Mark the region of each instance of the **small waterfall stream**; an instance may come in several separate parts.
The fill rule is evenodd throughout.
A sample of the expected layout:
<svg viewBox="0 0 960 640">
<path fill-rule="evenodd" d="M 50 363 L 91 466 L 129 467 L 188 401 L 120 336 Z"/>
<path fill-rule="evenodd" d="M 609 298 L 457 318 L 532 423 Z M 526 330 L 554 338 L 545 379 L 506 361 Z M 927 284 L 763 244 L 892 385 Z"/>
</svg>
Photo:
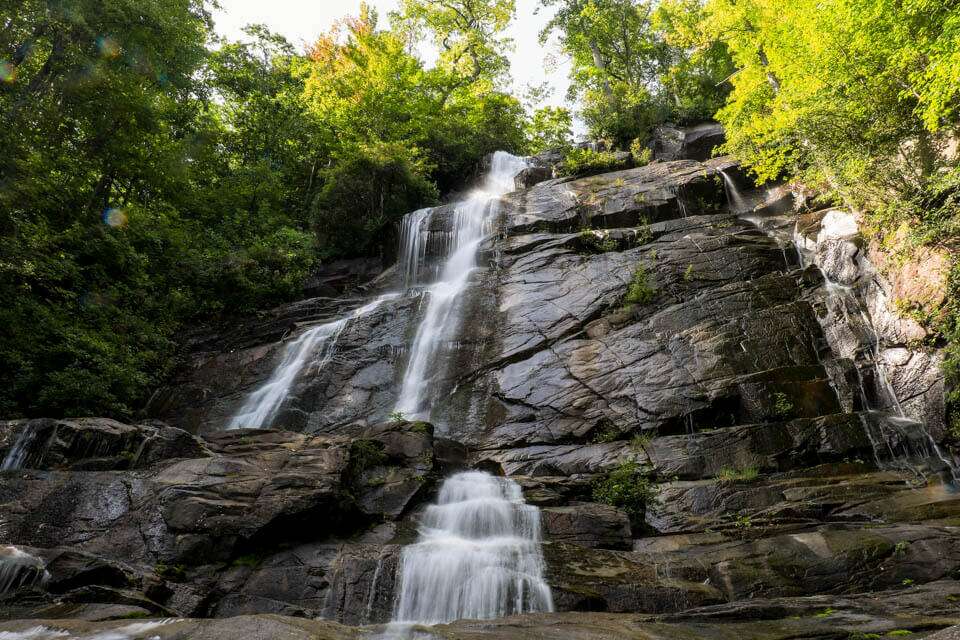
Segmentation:
<svg viewBox="0 0 960 640">
<path fill-rule="evenodd" d="M 26 424 L 22 429 L 0 465 L 0 471 L 15 470 L 20 469 L 26 461 L 32 443 L 36 435 L 36 431 Z"/>
<path fill-rule="evenodd" d="M 869 421 L 863 420 L 864 430 L 873 445 L 874 456 L 879 468 L 891 467 L 909 470 L 922 477 L 926 474 L 913 460 L 933 462 L 950 476 L 948 482 L 960 487 L 960 461 L 940 448 L 924 423 L 908 418 L 883 365 L 880 337 L 867 309 L 852 287 L 832 281 L 817 263 L 815 255 L 817 245 L 825 241 L 852 236 L 858 233 L 858 226 L 851 215 L 838 211 L 829 211 L 821 221 L 817 239 L 813 242 L 801 233 L 796 222 L 789 232 L 767 225 L 762 217 L 755 215 L 749 198 L 742 194 L 727 173 L 722 171 L 730 209 L 741 218 L 753 223 L 783 247 L 785 243 L 793 243 L 800 268 L 812 266 L 819 270 L 824 280 L 821 299 L 827 314 L 817 317 L 834 355 L 852 361 L 858 381 L 860 403 L 863 409 L 873 414 L 884 416 L 884 420 L 876 427 Z M 863 376 L 866 370 L 873 379 L 870 392 Z M 890 444 L 891 438 L 900 443 L 896 451 Z M 864 327 L 866 332 L 858 331 L 856 327 Z M 789 267 L 790 263 L 785 254 L 785 264 Z"/>
<path fill-rule="evenodd" d="M 268 428 L 286 400 L 294 383 L 304 370 L 310 367 L 318 372 L 326 366 L 335 352 L 338 339 L 351 321 L 369 314 L 386 301 L 398 296 L 394 293 L 380 296 L 341 319 L 311 328 L 287 345 L 282 359 L 267 382 L 252 392 L 227 425 L 227 429 L 254 428 Z"/>
<path fill-rule="evenodd" d="M 427 391 L 435 386 L 430 383 L 437 375 L 445 373 L 436 361 L 442 344 L 456 339 L 460 331 L 459 303 L 469 284 L 471 274 L 475 268 L 479 247 L 489 232 L 489 222 L 498 198 L 514 189 L 514 177 L 528 165 L 525 159 L 499 151 L 492 156 L 490 169 L 481 188 L 471 193 L 469 198 L 454 205 L 447 246 L 448 254 L 436 282 L 430 284 L 426 291 L 426 308 L 412 344 L 395 411 L 411 419 L 429 420 L 431 401 Z M 429 241 L 429 225 L 434 210 L 421 210 L 408 215 L 403 227 L 400 255 L 405 262 L 402 267 L 408 286 L 416 283 Z"/>
<path fill-rule="evenodd" d="M 396 630 L 404 625 L 445 623 L 458 619 L 488 619 L 526 612 L 551 611 L 553 606 L 549 587 L 543 580 L 543 560 L 540 544 L 540 521 L 538 508 L 524 503 L 520 486 L 511 480 L 476 471 L 454 474 L 442 484 L 436 504 L 429 506 L 423 518 L 418 541 L 404 548 L 401 558 L 398 588 L 392 627 Z"/>
<path fill-rule="evenodd" d="M 0 551 L 0 597 L 10 592 L 23 588 L 28 588 L 42 584 L 49 578 L 44 562 L 40 559 L 14 546 L 1 546 Z"/>
</svg>

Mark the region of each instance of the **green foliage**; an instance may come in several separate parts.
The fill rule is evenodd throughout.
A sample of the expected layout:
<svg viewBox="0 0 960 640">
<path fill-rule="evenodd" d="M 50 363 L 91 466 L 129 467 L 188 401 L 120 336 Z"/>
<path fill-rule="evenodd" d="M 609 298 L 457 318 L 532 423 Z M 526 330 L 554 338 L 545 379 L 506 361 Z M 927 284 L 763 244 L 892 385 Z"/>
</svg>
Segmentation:
<svg viewBox="0 0 960 640">
<path fill-rule="evenodd" d="M 594 230 L 586 228 L 580 231 L 580 240 L 582 244 L 596 252 L 603 253 L 617 250 L 618 246 L 617 241 L 610 237 L 609 233 L 604 231 Z"/>
<path fill-rule="evenodd" d="M 410 424 L 410 430 L 416 433 L 427 435 L 432 435 L 433 431 L 432 427 L 429 423 L 421 421 L 416 421 Z"/>
<path fill-rule="evenodd" d="M 572 115 L 567 108 L 547 106 L 536 110 L 527 125 L 527 132 L 528 148 L 531 153 L 535 154 L 550 150 L 558 150 L 565 151 L 573 145 L 572 120 Z"/>
<path fill-rule="evenodd" d="M 389 419 L 394 422 L 406 422 L 406 417 L 402 412 L 398 411 L 390 412 Z"/>
<path fill-rule="evenodd" d="M 593 443 L 606 443 L 615 441 L 621 438 L 622 432 L 620 428 L 611 422 L 604 420 L 595 428 L 592 440 Z"/>
<path fill-rule="evenodd" d="M 576 148 L 568 151 L 563 160 L 557 167 L 557 173 L 561 176 L 584 176 L 603 173 L 620 168 L 620 162 L 615 154 L 611 152 L 600 152 L 587 148 Z"/>
<path fill-rule="evenodd" d="M 737 516 L 737 517 L 733 524 L 738 529 L 747 529 L 752 528 L 753 525 L 752 520 L 749 515 L 742 514 Z"/>
<path fill-rule="evenodd" d="M 634 523 L 638 523 L 642 521 L 646 505 L 654 499 L 655 494 L 645 470 L 638 463 L 631 461 L 622 463 L 604 476 L 595 480 L 592 486 L 592 496 L 595 501 L 615 506 L 626 512 Z"/>
<path fill-rule="evenodd" d="M 902 629 L 898 629 L 890 631 L 885 635 L 888 637 L 901 637 L 911 635 L 913 635 L 913 632 L 908 630 Z"/>
<path fill-rule="evenodd" d="M 694 267 L 692 263 L 687 266 L 684 272 L 682 277 L 683 277 L 684 282 L 690 282 L 695 279 Z"/>
<path fill-rule="evenodd" d="M 669 120 L 685 122 L 709 118 L 722 104 L 729 87 L 723 80 L 734 71 L 726 47 L 721 43 L 704 45 L 694 37 L 702 9 L 698 0 L 682 0 L 655 3 L 648 0 L 541 0 L 544 5 L 556 8 L 555 16 L 541 35 L 544 42 L 553 33 L 559 33 L 562 49 L 572 59 L 571 96 L 579 98 L 582 105 L 581 115 L 593 136 L 609 138 L 624 146 L 639 137 L 646 137 L 655 125 Z"/>
<path fill-rule="evenodd" d="M 378 441 L 365 439 L 359 439 L 351 442 L 348 469 L 348 473 L 351 478 L 356 479 L 365 471 L 386 464 L 388 458 L 384 450 L 384 444 Z"/>
<path fill-rule="evenodd" d="M 156 565 L 154 568 L 154 573 L 158 576 L 173 582 L 184 582 L 187 578 L 186 567 L 181 564 L 171 565 L 161 564 Z"/>
<path fill-rule="evenodd" d="M 333 167 L 323 174 L 324 186 L 312 204 L 312 216 L 320 243 L 332 256 L 344 256 L 376 254 L 397 241 L 392 231 L 403 215 L 425 204 L 433 204 L 438 197 L 437 189 L 426 177 L 427 167 L 407 149 L 397 143 L 381 143 L 377 145 L 344 150 Z"/>
<path fill-rule="evenodd" d="M 247 555 L 240 556 L 234 559 L 231 564 L 232 566 L 237 567 L 257 568 L 262 563 L 263 559 L 260 555 L 254 554 L 245 554 Z"/>
<path fill-rule="evenodd" d="M 654 288 L 649 284 L 646 269 L 641 263 L 636 268 L 623 301 L 627 305 L 632 305 L 637 304 L 644 305 L 649 303 L 654 299 L 656 292 Z"/>
<path fill-rule="evenodd" d="M 717 482 L 724 484 L 730 484 L 740 482 L 753 482 L 758 478 L 759 472 L 757 467 L 751 466 L 743 468 L 737 469 L 729 467 L 725 467 L 721 468 L 716 477 Z"/>
<path fill-rule="evenodd" d="M 652 149 L 646 145 L 645 141 L 639 137 L 631 141 L 630 150 L 635 166 L 640 167 L 645 166 L 650 163 L 652 156 Z"/>
<path fill-rule="evenodd" d="M 838 612 L 834 609 L 829 607 L 822 611 L 815 614 L 814 613 L 814 617 L 819 618 L 827 618 Z"/>
<path fill-rule="evenodd" d="M 773 395 L 773 405 L 771 417 L 778 420 L 787 420 L 795 416 L 795 408 L 789 396 L 782 392 L 775 392 Z"/>
<path fill-rule="evenodd" d="M 517 100 L 496 90 L 503 74 L 501 33 L 513 5 L 505 0 L 471 4 L 484 15 L 472 33 L 447 31 L 443 16 L 411 13 L 408 23 L 432 38 L 448 34 L 469 65 L 454 64 L 452 56 L 431 70 L 409 53 L 406 30 L 381 31 L 370 11 L 321 36 L 305 57 L 261 26 L 248 28 L 249 42 L 213 43 L 208 8 L 201 0 L 71 0 L 65 4 L 28 0 L 0 10 L 0 149 L 0 320 L 6 329 L 0 337 L 0 412 L 8 417 L 102 415 L 126 419 L 137 416 L 147 398 L 177 364 L 179 335 L 192 323 L 230 318 L 297 298 L 315 265 L 338 256 L 382 255 L 400 214 L 430 203 L 471 174 L 483 156 L 499 148 L 518 151 L 526 145 L 522 107 Z"/>
<path fill-rule="evenodd" d="M 636 434 L 631 440 L 630 445 L 631 450 L 638 453 L 644 451 L 651 441 L 655 434 L 652 435 L 647 433 Z"/>
<path fill-rule="evenodd" d="M 149 611 L 134 611 L 132 612 L 118 616 L 114 619 L 121 620 L 144 619 L 153 617 L 155 615 Z"/>
</svg>

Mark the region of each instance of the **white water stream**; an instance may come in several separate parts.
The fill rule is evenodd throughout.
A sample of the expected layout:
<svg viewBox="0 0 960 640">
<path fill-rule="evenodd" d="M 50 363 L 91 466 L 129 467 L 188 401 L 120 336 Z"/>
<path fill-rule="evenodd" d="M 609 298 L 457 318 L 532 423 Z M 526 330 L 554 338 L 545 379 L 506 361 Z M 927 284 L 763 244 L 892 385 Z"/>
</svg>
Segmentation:
<svg viewBox="0 0 960 640">
<path fill-rule="evenodd" d="M 350 322 L 370 313 L 387 300 L 395 298 L 399 295 L 392 293 L 380 296 L 341 319 L 311 328 L 287 345 L 282 359 L 267 382 L 250 394 L 243 405 L 228 423 L 227 429 L 254 428 L 268 428 L 289 395 L 293 384 L 305 369 L 309 368 L 319 372 L 327 365 L 335 352 L 338 339 Z"/>
<path fill-rule="evenodd" d="M 431 400 L 427 391 L 436 387 L 432 383 L 436 376 L 446 373 L 436 363 L 442 345 L 455 340 L 459 333 L 461 323 L 459 303 L 470 282 L 470 277 L 476 266 L 479 247 L 489 233 L 489 223 L 499 197 L 514 190 L 514 177 L 527 166 L 526 160 L 503 152 L 498 152 L 492 156 L 490 172 L 486 175 L 483 185 L 453 207 L 451 227 L 444 241 L 448 253 L 437 280 L 426 289 L 426 308 L 412 345 L 395 410 L 410 419 L 429 419 Z M 427 209 L 409 214 L 404 222 L 400 255 L 403 261 L 402 268 L 408 286 L 416 284 L 429 242 L 430 224 L 434 210 Z"/>
<path fill-rule="evenodd" d="M 436 504 L 428 507 L 422 522 L 418 542 L 403 548 L 392 627 L 414 624 L 438 624 L 460 619 L 488 619 L 526 612 L 552 611 L 552 600 L 549 587 L 543 580 L 543 559 L 540 544 L 540 521 L 538 508 L 524 503 L 520 486 L 511 480 L 476 471 L 452 475 L 442 485 Z"/>
<path fill-rule="evenodd" d="M 15 470 L 20 469 L 26 461 L 32 443 L 37 432 L 29 425 L 24 425 L 13 444 L 0 464 L 0 471 Z"/>
<path fill-rule="evenodd" d="M 49 578 L 45 568 L 45 563 L 40 559 L 14 546 L 0 546 L 0 596 L 21 588 L 27 588 L 42 584 Z"/>
</svg>

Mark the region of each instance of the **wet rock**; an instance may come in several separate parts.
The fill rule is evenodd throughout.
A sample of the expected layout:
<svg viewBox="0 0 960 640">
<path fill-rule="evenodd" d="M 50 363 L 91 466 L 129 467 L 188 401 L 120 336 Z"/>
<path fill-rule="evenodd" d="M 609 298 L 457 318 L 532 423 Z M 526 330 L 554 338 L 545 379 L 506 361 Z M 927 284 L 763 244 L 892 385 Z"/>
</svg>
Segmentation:
<svg viewBox="0 0 960 640">
<path fill-rule="evenodd" d="M 597 548 L 630 550 L 632 546 L 629 517 L 622 511 L 608 505 L 593 503 L 578 503 L 562 507 L 546 507 L 541 510 L 541 521 L 544 535 L 548 540 L 576 545 L 589 548 Z"/>
<path fill-rule="evenodd" d="M 719 591 L 710 586 L 658 576 L 656 568 L 642 563 L 641 559 L 627 553 L 599 550 L 585 550 L 581 547 L 559 543 L 544 544 L 544 554 L 547 565 L 546 577 L 551 587 L 555 606 L 558 611 L 662 612 L 677 611 L 702 605 L 722 602 L 723 598 Z"/>
<path fill-rule="evenodd" d="M 358 546 L 354 545 L 341 549 L 332 568 L 331 589 L 323 610 L 324 617 L 355 625 L 388 622 L 392 614 L 397 583 L 397 573 L 400 557 L 400 547 L 395 545 Z"/>
<path fill-rule="evenodd" d="M 332 541 L 406 512 L 433 476 L 432 428 L 403 422 L 360 427 L 359 438 L 340 436 L 308 436 L 291 432 L 239 430 L 208 437 L 203 458 L 159 462 L 147 469 L 128 472 L 20 472 L 0 488 L 5 530 L 13 542 L 49 549 L 40 555 L 48 560 L 51 590 L 71 602 L 129 604 L 153 610 L 203 614 L 208 608 L 221 615 L 266 611 L 299 615 L 318 614 L 329 590 L 328 568 L 335 558 L 337 546 L 303 547 L 276 555 L 276 546 L 304 541 Z M 280 575 L 288 575 L 289 582 L 277 583 Z"/>
<path fill-rule="evenodd" d="M 129 425 L 105 418 L 81 418 L 57 420 L 37 419 L 8 421 L 0 423 L 0 458 L 13 469 L 67 469 L 100 470 L 123 469 L 151 464 L 164 459 L 201 457 L 209 454 L 198 440 L 189 434 L 161 423 L 137 425 Z"/>
<path fill-rule="evenodd" d="M 717 169 L 694 161 L 679 160 L 585 178 L 564 178 L 543 182 L 528 190 L 508 194 L 504 199 L 507 209 L 507 230 L 513 234 L 537 231 L 570 232 L 586 227 L 611 229 L 661 221 L 681 217 L 687 209 L 692 212 L 719 211 L 726 203 Z"/>
<path fill-rule="evenodd" d="M 724 142 L 724 129 L 719 123 L 704 123 L 689 127 L 679 127 L 669 124 L 659 126 L 655 128 L 649 145 L 653 153 L 653 159 L 665 161 L 684 159 L 704 161 L 710 158 L 713 154 L 713 150 Z"/>
<path fill-rule="evenodd" d="M 553 173 L 551 167 L 547 166 L 531 166 L 521 171 L 515 178 L 515 184 L 517 189 L 525 189 L 550 179 Z"/>
</svg>

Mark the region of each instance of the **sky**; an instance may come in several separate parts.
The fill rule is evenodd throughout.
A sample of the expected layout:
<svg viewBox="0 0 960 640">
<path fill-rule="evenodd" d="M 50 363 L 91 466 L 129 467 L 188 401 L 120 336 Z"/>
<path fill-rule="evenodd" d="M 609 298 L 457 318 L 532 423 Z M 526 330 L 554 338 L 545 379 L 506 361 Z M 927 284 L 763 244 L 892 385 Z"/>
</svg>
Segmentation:
<svg viewBox="0 0 960 640">
<path fill-rule="evenodd" d="M 262 23 L 300 47 L 314 40 L 317 35 L 327 30 L 334 21 L 346 15 L 355 15 L 359 13 L 360 0 L 220 0 L 221 8 L 215 15 L 216 29 L 219 34 L 232 38 L 242 38 L 242 27 L 248 24 Z M 549 18 L 548 10 L 542 9 L 539 14 L 534 14 L 540 0 L 516 0 L 517 16 L 508 33 L 514 41 L 515 49 L 511 54 L 511 71 L 514 81 L 513 94 L 522 98 L 527 85 L 549 82 L 554 91 L 547 104 L 563 105 L 568 82 L 569 65 L 564 61 L 555 44 L 540 45 L 539 34 Z M 368 0 L 368 4 L 376 8 L 384 23 L 388 11 L 396 9 L 399 0 Z"/>
</svg>

